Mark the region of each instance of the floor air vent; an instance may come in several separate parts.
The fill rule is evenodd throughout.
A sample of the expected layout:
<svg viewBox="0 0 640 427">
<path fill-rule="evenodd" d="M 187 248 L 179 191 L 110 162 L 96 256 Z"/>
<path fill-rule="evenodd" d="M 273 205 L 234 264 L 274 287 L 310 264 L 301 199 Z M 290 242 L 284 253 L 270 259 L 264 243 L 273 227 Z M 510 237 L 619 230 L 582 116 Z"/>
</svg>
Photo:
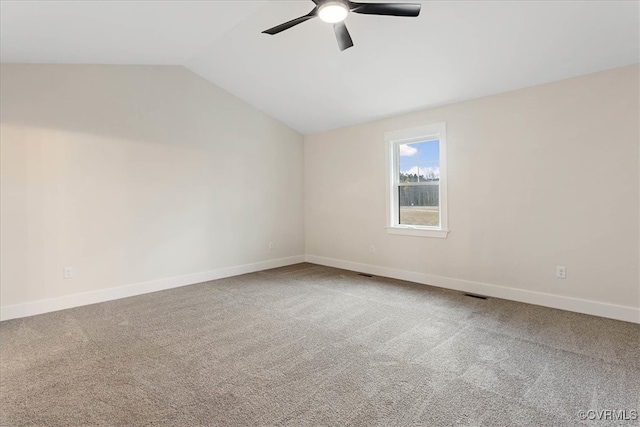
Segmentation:
<svg viewBox="0 0 640 427">
<path fill-rule="evenodd" d="M 362 273 L 358 273 L 359 276 L 367 277 L 370 278 L 374 276 L 368 274 Z"/>
<path fill-rule="evenodd" d="M 485 296 L 478 295 L 466 293 L 464 295 L 468 297 L 469 297 L 480 299 L 485 300 L 488 298 Z"/>
</svg>

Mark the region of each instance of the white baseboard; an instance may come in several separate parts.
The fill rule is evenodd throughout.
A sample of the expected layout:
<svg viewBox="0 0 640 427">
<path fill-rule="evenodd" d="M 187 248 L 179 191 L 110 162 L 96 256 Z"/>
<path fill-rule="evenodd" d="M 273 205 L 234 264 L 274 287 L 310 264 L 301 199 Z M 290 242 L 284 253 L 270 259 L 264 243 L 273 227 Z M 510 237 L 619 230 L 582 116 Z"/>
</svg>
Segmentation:
<svg viewBox="0 0 640 427">
<path fill-rule="evenodd" d="M 640 309 L 632 307 L 615 305 L 594 301 L 531 291 L 457 279 L 366 264 L 347 261 L 311 255 L 306 255 L 305 260 L 311 263 L 379 276 L 386 277 L 470 293 L 559 309 L 635 323 L 640 323 Z"/>
<path fill-rule="evenodd" d="M 311 263 L 413 282 L 428 285 L 542 306 L 576 312 L 640 324 L 640 309 L 569 297 L 531 291 L 414 272 L 311 255 L 300 255 L 290 257 L 231 267 L 133 284 L 118 287 L 7 306 L 0 307 L 0 321 L 24 317 L 123 298 L 229 277 L 295 264 L 306 261 Z"/>
<path fill-rule="evenodd" d="M 224 268 L 203 272 L 184 275 L 100 290 L 19 304 L 0 307 L 0 321 L 24 317 L 107 301 L 139 295 L 229 277 L 305 262 L 305 255 L 290 257 Z"/>
</svg>

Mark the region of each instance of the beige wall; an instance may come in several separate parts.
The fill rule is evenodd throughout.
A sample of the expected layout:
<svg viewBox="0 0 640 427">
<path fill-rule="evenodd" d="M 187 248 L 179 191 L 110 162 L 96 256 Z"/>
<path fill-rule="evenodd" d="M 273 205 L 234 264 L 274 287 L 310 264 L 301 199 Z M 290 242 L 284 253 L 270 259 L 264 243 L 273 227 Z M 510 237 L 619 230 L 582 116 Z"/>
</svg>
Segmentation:
<svg viewBox="0 0 640 427">
<path fill-rule="evenodd" d="M 444 286 L 479 284 L 640 308 L 640 136 L 638 66 L 628 67 L 510 93 L 391 118 L 305 138 L 304 149 L 300 135 L 184 69 L 177 67 L 5 65 L 1 66 L 0 158 L 0 303 L 4 307 L 237 266 L 307 254 L 312 261 L 340 260 L 349 268 L 369 267 L 410 273 L 408 277 Z M 388 235 L 385 230 L 385 131 L 446 121 L 449 146 L 449 238 L 439 239 Z M 567 280 L 555 279 L 555 265 L 567 265 Z M 74 267 L 74 279 L 62 279 L 63 266 Z M 275 250 L 268 251 L 268 241 L 275 241 Z"/>
<path fill-rule="evenodd" d="M 98 290 L 303 254 L 303 147 L 302 136 L 192 73 L 181 67 L 5 65 L 1 69 L 1 305 L 6 306 Z M 74 278 L 63 280 L 63 266 L 73 266 Z M 275 241 L 275 250 L 268 250 L 268 241 Z"/>
<path fill-rule="evenodd" d="M 306 254 L 314 259 L 337 260 L 429 275 L 441 283 L 478 283 L 636 308 L 640 306 L 639 255 L 639 135 L 638 66 L 632 66 L 532 88 L 395 117 L 305 138 L 305 200 Z M 436 122 L 447 123 L 449 191 L 449 238 L 441 239 L 388 235 L 385 230 L 385 132 Z M 567 280 L 555 278 L 555 266 L 567 266 Z M 371 255 L 368 245 L 375 245 L 377 250 Z"/>
</svg>

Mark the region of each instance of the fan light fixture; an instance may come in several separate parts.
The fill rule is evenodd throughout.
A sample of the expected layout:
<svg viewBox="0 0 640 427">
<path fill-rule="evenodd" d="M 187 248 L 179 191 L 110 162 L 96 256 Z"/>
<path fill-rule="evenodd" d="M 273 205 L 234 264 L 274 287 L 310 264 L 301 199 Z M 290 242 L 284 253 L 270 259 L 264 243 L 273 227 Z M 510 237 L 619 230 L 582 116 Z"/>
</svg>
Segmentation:
<svg viewBox="0 0 640 427">
<path fill-rule="evenodd" d="M 339 1 L 330 1 L 321 5 L 318 10 L 318 15 L 321 20 L 328 23 L 337 23 L 341 22 L 345 20 L 349 12 L 349 10 L 345 4 Z"/>
<path fill-rule="evenodd" d="M 343 51 L 353 46 L 353 41 L 344 21 L 351 12 L 358 14 L 373 15 L 380 15 L 404 17 L 416 17 L 420 14 L 421 4 L 395 3 L 364 3 L 348 0 L 312 0 L 315 6 L 309 13 L 266 30 L 262 32 L 271 35 L 275 35 L 314 18 L 319 17 L 322 21 L 333 24 L 333 27 L 340 50 Z"/>
</svg>

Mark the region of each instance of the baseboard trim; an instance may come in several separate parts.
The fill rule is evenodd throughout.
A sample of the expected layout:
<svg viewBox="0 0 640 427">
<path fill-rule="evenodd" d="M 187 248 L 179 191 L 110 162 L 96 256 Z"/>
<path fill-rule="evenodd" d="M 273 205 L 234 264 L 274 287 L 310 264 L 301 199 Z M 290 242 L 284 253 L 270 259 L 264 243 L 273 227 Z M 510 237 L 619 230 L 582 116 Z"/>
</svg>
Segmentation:
<svg viewBox="0 0 640 427">
<path fill-rule="evenodd" d="M 588 300 L 531 291 L 440 276 L 383 267 L 367 264 L 329 258 L 307 254 L 304 259 L 310 263 L 391 278 L 465 292 L 553 308 L 635 323 L 640 323 L 640 309 L 632 307 L 616 305 Z"/>
<path fill-rule="evenodd" d="M 25 303 L 0 307 L 0 321 L 30 316 L 123 298 L 175 288 L 259 271 L 305 262 L 305 255 L 289 257 L 224 268 L 203 272 L 184 275 L 133 284 L 112 288 Z"/>
<path fill-rule="evenodd" d="M 290 257 L 224 268 L 203 272 L 155 280 L 95 291 L 7 306 L 0 307 L 0 321 L 30 316 L 149 293 L 270 269 L 306 262 L 374 275 L 402 280 L 449 289 L 559 309 L 640 324 L 640 309 L 636 308 L 525 290 L 422 273 L 384 267 L 312 255 L 299 255 Z"/>
</svg>

